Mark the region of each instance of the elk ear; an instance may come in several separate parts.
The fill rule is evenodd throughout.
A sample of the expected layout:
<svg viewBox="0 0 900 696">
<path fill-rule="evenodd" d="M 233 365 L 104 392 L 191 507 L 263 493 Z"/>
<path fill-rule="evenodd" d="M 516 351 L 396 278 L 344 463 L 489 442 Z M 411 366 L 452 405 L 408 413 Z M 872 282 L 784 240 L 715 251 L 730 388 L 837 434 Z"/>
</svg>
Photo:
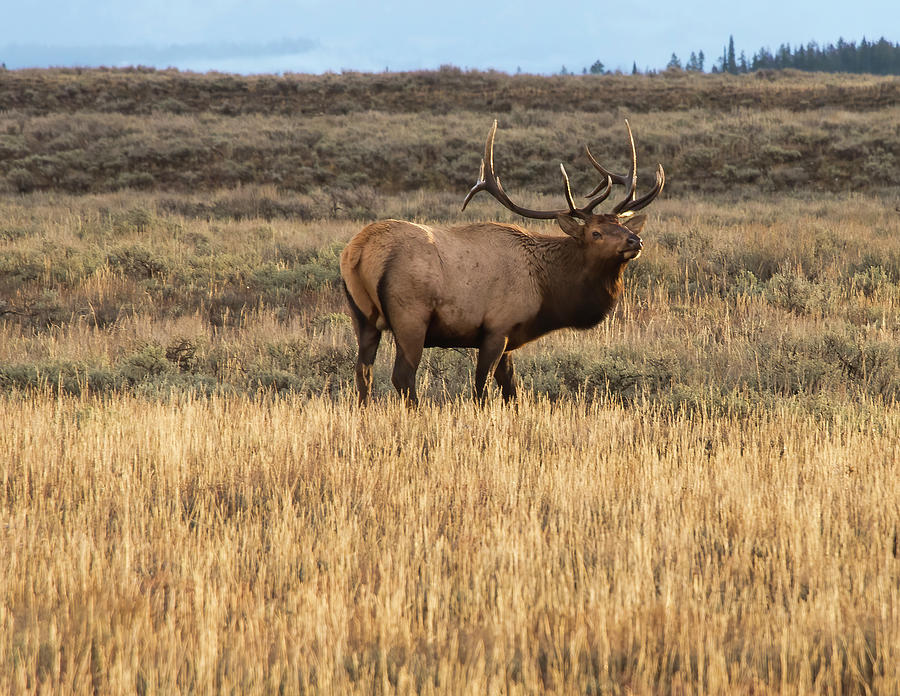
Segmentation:
<svg viewBox="0 0 900 696">
<path fill-rule="evenodd" d="M 582 224 L 577 219 L 570 215 L 564 214 L 556 215 L 556 220 L 562 230 L 567 234 L 578 240 L 582 240 L 584 228 Z"/>
<path fill-rule="evenodd" d="M 621 224 L 632 232 L 636 234 L 640 233 L 647 219 L 646 215 L 641 214 L 629 218 Z"/>
</svg>

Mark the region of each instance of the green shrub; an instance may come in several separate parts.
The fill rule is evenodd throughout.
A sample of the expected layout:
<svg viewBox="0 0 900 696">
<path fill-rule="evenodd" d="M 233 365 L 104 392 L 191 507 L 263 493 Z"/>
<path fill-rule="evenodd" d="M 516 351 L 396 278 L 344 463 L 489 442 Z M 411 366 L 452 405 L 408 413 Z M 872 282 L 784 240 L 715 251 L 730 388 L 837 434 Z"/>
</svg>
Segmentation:
<svg viewBox="0 0 900 696">
<path fill-rule="evenodd" d="M 124 172 L 118 175 L 109 187 L 114 190 L 129 189 L 133 189 L 144 190 L 153 188 L 156 183 L 156 179 L 151 172 L 143 171 L 138 171 L 134 172 Z"/>
<path fill-rule="evenodd" d="M 849 288 L 851 292 L 858 291 L 867 297 L 872 297 L 885 291 L 889 291 L 896 290 L 896 286 L 892 282 L 886 270 L 880 266 L 869 266 L 863 270 L 853 273 L 849 280 Z"/>
<path fill-rule="evenodd" d="M 777 273 L 767 281 L 765 291 L 767 298 L 771 304 L 796 314 L 807 314 L 819 311 L 822 307 L 825 297 L 825 291 L 822 284 L 812 282 L 801 276 L 790 273 Z"/>
<path fill-rule="evenodd" d="M 54 391 L 62 391 L 69 394 L 81 395 L 87 392 L 96 393 L 105 393 L 122 386 L 116 374 L 106 368 L 93 366 L 84 363 L 63 361 L 28 365 L 0 365 L 0 390 L 5 392 L 38 389 L 50 389 Z"/>
<path fill-rule="evenodd" d="M 185 103 L 174 97 L 167 97 L 153 106 L 154 111 L 165 112 L 176 114 L 181 114 L 189 112 L 189 108 Z"/>
<path fill-rule="evenodd" d="M 656 394 L 668 389 L 674 378 L 680 371 L 675 354 L 666 352 L 653 355 L 636 353 L 626 349 L 618 349 L 597 355 L 569 352 L 556 355 L 544 355 L 516 361 L 522 377 L 537 393 L 545 394 L 552 398 L 578 394 L 591 398 L 598 395 L 612 394 L 621 399 L 630 400 L 644 394 Z"/>
<path fill-rule="evenodd" d="M 34 190 L 37 186 L 34 176 L 27 169 L 20 167 L 11 168 L 6 176 L 7 180 L 12 188 L 20 193 L 28 193 Z"/>
<path fill-rule="evenodd" d="M 133 244 L 118 247 L 110 251 L 107 256 L 107 264 L 112 268 L 117 270 L 130 277 L 141 278 L 150 278 L 166 274 L 169 269 L 169 261 L 141 244 Z"/>
<path fill-rule="evenodd" d="M 202 354 L 206 341 L 199 337 L 190 338 L 186 337 L 179 337 L 172 340 L 165 348 L 165 358 L 177 369 L 181 372 L 192 373 L 196 374 L 201 369 L 202 361 Z"/>
<path fill-rule="evenodd" d="M 153 379 L 166 374 L 172 370 L 172 366 L 166 356 L 166 352 L 161 346 L 154 344 L 147 344 L 125 358 L 118 364 L 118 372 L 126 382 L 132 385 Z"/>
<path fill-rule="evenodd" d="M 257 371 L 251 378 L 251 386 L 265 391 L 274 391 L 280 393 L 284 392 L 301 391 L 302 387 L 302 383 L 294 374 L 281 370 L 273 369 Z"/>
</svg>

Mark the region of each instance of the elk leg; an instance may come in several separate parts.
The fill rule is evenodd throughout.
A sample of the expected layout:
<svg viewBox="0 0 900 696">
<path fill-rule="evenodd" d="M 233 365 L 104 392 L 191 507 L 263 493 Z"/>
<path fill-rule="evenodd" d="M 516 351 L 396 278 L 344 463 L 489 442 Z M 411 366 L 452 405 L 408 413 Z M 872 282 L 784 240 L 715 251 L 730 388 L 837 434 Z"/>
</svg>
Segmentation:
<svg viewBox="0 0 900 696">
<path fill-rule="evenodd" d="M 489 334 L 482 342 L 479 348 L 475 374 L 475 398 L 484 402 L 485 386 L 488 376 L 495 373 L 505 351 L 508 339 L 505 335 Z"/>
<path fill-rule="evenodd" d="M 357 327 L 358 351 L 358 359 L 356 365 L 356 382 L 358 390 L 360 405 L 365 404 L 369 399 L 373 381 L 372 374 L 372 368 L 380 342 L 382 332 L 369 323 L 362 323 Z"/>
<path fill-rule="evenodd" d="M 393 330 L 396 348 L 396 356 L 392 376 L 392 383 L 403 398 L 411 405 L 417 404 L 417 397 L 415 383 L 416 372 L 423 352 L 425 336 L 425 322 L 409 322 L 404 325 L 399 323 L 394 325 Z"/>
<path fill-rule="evenodd" d="M 417 405 L 417 398 L 415 382 L 416 372 L 419 360 L 416 361 L 415 365 L 411 364 L 398 344 L 396 354 L 392 376 L 392 383 L 400 395 L 405 400 L 411 405 Z"/>
<path fill-rule="evenodd" d="M 498 363 L 494 374 L 496 382 L 500 386 L 503 399 L 507 402 L 516 397 L 516 378 L 512 358 L 509 352 L 504 352 L 501 357 Z"/>
</svg>

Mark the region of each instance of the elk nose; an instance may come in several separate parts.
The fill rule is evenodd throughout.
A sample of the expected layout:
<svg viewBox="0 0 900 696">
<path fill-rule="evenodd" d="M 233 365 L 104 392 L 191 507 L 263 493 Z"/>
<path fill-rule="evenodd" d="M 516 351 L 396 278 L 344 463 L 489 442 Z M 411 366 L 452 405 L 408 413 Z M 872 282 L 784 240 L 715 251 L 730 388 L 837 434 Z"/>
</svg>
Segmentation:
<svg viewBox="0 0 900 696">
<path fill-rule="evenodd" d="M 628 239 L 628 245 L 630 249 L 642 249 L 643 245 L 640 237 L 632 234 Z"/>
</svg>

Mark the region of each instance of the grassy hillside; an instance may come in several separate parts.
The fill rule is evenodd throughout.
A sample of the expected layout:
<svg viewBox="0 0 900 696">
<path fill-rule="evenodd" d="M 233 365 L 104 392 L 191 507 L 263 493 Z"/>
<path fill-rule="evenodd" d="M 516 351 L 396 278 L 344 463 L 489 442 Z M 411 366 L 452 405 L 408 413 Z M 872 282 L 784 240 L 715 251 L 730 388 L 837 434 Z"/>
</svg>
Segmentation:
<svg viewBox="0 0 900 696">
<path fill-rule="evenodd" d="M 900 508 L 900 234 L 897 79 L 795 75 L 536 78 L 446 71 L 434 74 L 259 78 L 133 71 L 0 72 L 0 258 L 0 549 L 0 692 L 274 693 L 894 693 L 900 690 Z M 648 211 L 644 254 L 626 270 L 624 295 L 613 317 L 595 330 L 558 332 L 516 352 L 523 401 L 507 408 L 495 393 L 483 409 L 470 403 L 473 351 L 428 349 L 418 375 L 423 408 L 409 412 L 388 385 L 393 347 L 385 340 L 375 367 L 376 404 L 357 409 L 352 384 L 355 345 L 338 280 L 339 251 L 365 221 L 389 216 L 442 224 L 488 219 L 522 222 L 485 195 L 460 212 L 492 117 L 499 117 L 496 167 L 516 199 L 532 207 L 560 206 L 559 160 L 565 161 L 578 193 L 594 187 L 580 143 L 620 171 L 625 168 L 625 116 L 635 129 L 643 187 L 660 160 L 668 173 L 667 189 Z M 344 94 L 345 114 L 312 108 Z M 423 99 L 442 94 L 444 110 Z"/>
<path fill-rule="evenodd" d="M 129 189 L 189 192 L 251 184 L 271 185 L 300 198 L 286 213 L 313 219 L 329 212 L 306 197 L 333 198 L 333 208 L 371 215 L 370 196 L 424 190 L 465 192 L 477 172 L 483 140 L 494 116 L 501 120 L 497 160 L 508 184 L 548 193 L 558 191 L 558 162 L 571 163 L 578 191 L 592 189 L 581 148 L 588 142 L 596 154 L 622 168 L 627 151 L 622 121 L 630 117 L 637 133 L 640 160 L 649 178 L 658 159 L 667 165 L 670 193 L 721 192 L 749 186 L 751 191 L 895 189 L 900 183 L 900 78 L 792 75 L 774 77 L 677 75 L 544 77 L 450 72 L 379 76 L 346 75 L 242 78 L 174 73 L 15 71 L 0 74 L 0 191 L 46 190 L 76 193 Z M 339 92 L 350 106 L 336 109 Z"/>
<path fill-rule="evenodd" d="M 178 113 L 207 111 L 223 114 L 335 115 L 374 111 L 442 114 L 462 110 L 496 115 L 520 107 L 561 112 L 577 109 L 596 113 L 622 107 L 631 112 L 669 111 L 696 108 L 726 111 L 741 107 L 800 111 L 830 107 L 864 111 L 896 105 L 900 96 L 900 80 L 896 77 L 777 71 L 762 71 L 748 75 L 713 75 L 671 72 L 654 75 L 575 75 L 551 77 L 444 69 L 434 72 L 368 74 L 350 73 L 318 75 L 242 76 L 213 73 L 197 74 L 139 68 L 122 70 L 86 69 L 0 71 L 0 109 L 21 110 L 33 115 L 62 112 L 95 111 L 130 114 Z"/>
</svg>

